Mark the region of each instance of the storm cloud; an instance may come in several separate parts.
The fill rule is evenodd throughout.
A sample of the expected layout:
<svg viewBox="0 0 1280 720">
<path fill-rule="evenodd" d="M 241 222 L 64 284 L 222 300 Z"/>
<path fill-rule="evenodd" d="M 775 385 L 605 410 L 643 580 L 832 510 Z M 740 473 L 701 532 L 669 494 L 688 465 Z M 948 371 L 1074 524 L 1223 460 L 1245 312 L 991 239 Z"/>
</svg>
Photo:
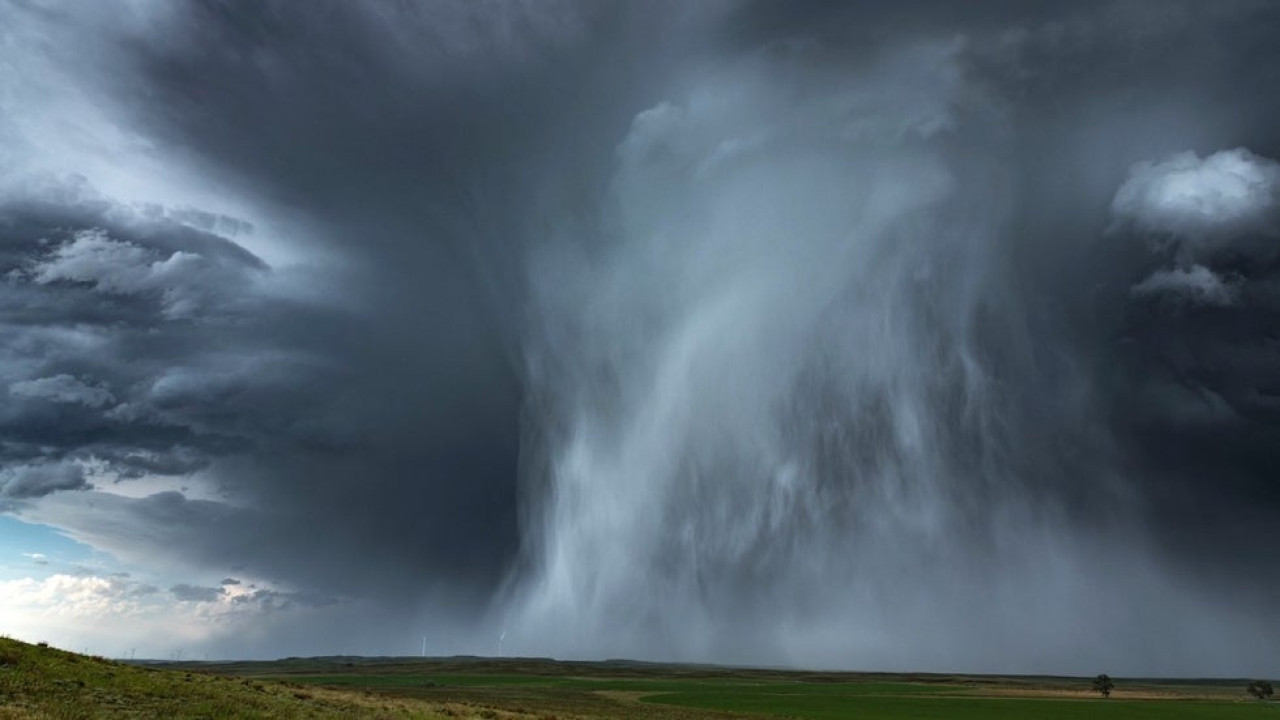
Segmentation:
<svg viewBox="0 0 1280 720">
<path fill-rule="evenodd" d="M 513 653 L 923 670 L 1231 674 L 1273 671 L 1280 582 L 1256 569 L 1275 541 L 1280 459 L 1280 275 L 1274 38 L 1280 11 L 1254 2 L 886 3 L 232 3 L 195 0 L 178 3 L 7 2 L 0 19 L 0 511 L 57 528 L 128 565 L 167 573 L 165 601 L 210 605 L 220 627 L 251 622 L 260 643 L 239 653 L 286 655 L 323 648 L 326 638 L 370 652 L 403 652 L 428 633 L 443 651 L 489 653 L 500 634 Z M 59 583 L 31 581 L 32 598 Z"/>
</svg>

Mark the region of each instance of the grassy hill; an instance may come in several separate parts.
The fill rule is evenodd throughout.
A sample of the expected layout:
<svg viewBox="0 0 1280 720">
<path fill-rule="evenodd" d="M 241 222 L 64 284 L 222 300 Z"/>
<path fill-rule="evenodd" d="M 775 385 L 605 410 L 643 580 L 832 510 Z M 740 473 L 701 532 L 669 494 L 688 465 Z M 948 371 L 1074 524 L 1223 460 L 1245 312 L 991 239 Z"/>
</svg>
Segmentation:
<svg viewBox="0 0 1280 720">
<path fill-rule="evenodd" d="M 0 637 L 0 720 L 163 717 L 168 718 L 433 718 L 485 716 L 485 709 L 313 687 L 304 688 L 296 684 L 131 665 Z M 489 717 L 515 717 L 496 713 Z"/>
</svg>

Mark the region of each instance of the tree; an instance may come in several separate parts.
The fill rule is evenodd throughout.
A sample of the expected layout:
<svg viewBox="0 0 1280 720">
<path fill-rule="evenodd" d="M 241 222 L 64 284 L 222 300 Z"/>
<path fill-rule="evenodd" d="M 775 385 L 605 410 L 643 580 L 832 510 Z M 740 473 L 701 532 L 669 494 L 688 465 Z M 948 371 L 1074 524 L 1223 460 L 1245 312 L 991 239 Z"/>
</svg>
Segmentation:
<svg viewBox="0 0 1280 720">
<path fill-rule="evenodd" d="M 1251 695 L 1260 700 L 1264 700 L 1270 697 L 1273 693 L 1273 685 L 1268 681 L 1252 681 L 1247 688 L 1247 692 Z"/>
<path fill-rule="evenodd" d="M 1092 685 L 1093 690 L 1099 693 L 1105 698 L 1109 698 L 1111 692 L 1115 686 L 1110 677 L 1106 673 L 1097 675 L 1094 679 Z"/>
</svg>

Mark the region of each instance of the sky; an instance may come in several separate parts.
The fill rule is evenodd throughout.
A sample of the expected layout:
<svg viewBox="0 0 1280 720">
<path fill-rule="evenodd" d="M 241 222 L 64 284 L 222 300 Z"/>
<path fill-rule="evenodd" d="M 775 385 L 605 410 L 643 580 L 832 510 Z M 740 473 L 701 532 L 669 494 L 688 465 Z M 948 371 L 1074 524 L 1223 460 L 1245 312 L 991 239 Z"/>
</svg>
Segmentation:
<svg viewBox="0 0 1280 720">
<path fill-rule="evenodd" d="M 1280 8 L 1270 2 L 1149 0 L 1058 2 L 629 2 L 0 0 L 0 634 L 118 657 L 257 658 L 328 654 L 495 654 L 876 670 L 1244 677 L 1277 675 L 1280 523 L 1280 95 Z"/>
</svg>

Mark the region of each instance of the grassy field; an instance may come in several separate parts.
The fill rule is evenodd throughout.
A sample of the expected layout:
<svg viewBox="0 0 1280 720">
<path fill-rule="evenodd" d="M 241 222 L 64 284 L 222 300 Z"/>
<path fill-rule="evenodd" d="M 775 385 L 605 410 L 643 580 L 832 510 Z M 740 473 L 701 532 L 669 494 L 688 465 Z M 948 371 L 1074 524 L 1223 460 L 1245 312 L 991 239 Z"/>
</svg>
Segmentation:
<svg viewBox="0 0 1280 720">
<path fill-rule="evenodd" d="M 1112 699 L 1103 699 L 1090 692 L 1088 679 L 1073 678 L 800 672 L 625 662 L 576 663 L 534 659 L 296 658 L 270 662 L 204 663 L 118 663 L 0 638 L 0 719 L 128 717 L 207 718 L 482 718 L 502 720 L 597 718 L 644 718 L 654 720 L 689 720 L 701 718 L 847 718 L 871 720 L 989 719 L 1042 718 L 1047 720 L 1106 719 L 1231 720 L 1280 717 L 1280 703 L 1260 703 L 1244 694 L 1245 681 L 1118 680 Z"/>
<path fill-rule="evenodd" d="M 181 670 L 135 666 L 0 638 L 0 720 L 127 718 L 317 718 L 432 718 L 472 716 L 471 708 L 452 708 L 443 704 L 319 688 Z"/>
<path fill-rule="evenodd" d="M 712 717 L 863 718 L 867 720 L 1044 718 L 1050 720 L 1151 718 L 1222 720 L 1280 717 L 1280 703 L 1260 703 L 1244 694 L 1245 681 L 1193 681 L 1119 680 L 1111 699 L 1102 699 L 1090 690 L 1090 679 L 1072 678 L 799 672 L 625 662 L 577 663 L 530 659 L 312 658 L 263 663 L 211 664 L 205 669 L 233 675 L 267 678 L 320 687 L 360 689 L 390 696 L 465 703 L 478 708 L 544 717 L 708 718 Z"/>
</svg>

